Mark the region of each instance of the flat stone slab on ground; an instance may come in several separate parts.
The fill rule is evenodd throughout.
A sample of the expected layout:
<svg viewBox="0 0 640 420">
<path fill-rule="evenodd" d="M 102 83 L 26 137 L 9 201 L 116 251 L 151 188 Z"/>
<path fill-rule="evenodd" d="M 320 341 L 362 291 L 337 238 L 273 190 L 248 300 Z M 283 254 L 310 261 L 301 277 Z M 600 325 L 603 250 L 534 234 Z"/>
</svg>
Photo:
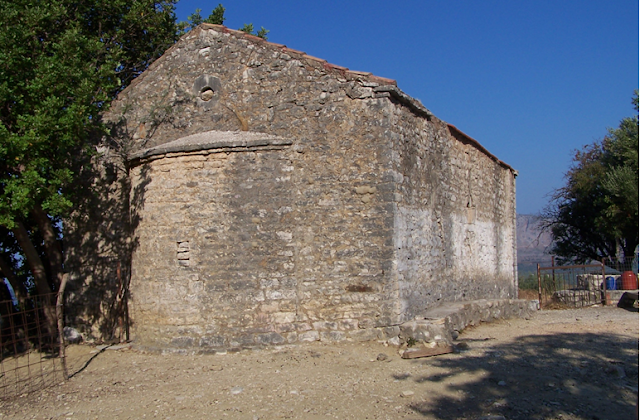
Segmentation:
<svg viewBox="0 0 640 420">
<path fill-rule="evenodd" d="M 403 352 L 401 357 L 404 359 L 410 359 L 440 355 L 445 354 L 452 353 L 454 350 L 453 346 L 448 345 L 446 346 L 436 346 L 432 348 L 427 347 L 413 348 L 408 348 Z"/>
</svg>

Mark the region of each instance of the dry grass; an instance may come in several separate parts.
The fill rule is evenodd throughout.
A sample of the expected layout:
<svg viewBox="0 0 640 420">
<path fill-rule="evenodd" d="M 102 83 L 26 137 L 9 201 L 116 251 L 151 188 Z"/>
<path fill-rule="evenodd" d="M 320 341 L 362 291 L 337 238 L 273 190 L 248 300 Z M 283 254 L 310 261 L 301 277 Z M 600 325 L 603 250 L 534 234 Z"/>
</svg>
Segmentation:
<svg viewBox="0 0 640 420">
<path fill-rule="evenodd" d="M 519 289 L 518 294 L 518 298 L 521 299 L 532 300 L 536 300 L 539 298 L 537 290 L 525 289 Z"/>
</svg>

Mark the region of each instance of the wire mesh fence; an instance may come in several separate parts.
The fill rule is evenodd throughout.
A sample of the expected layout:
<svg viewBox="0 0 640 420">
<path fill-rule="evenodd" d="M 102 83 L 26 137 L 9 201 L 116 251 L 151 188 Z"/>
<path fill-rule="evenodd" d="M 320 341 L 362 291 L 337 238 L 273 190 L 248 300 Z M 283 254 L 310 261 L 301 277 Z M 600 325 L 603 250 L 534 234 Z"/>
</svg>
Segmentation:
<svg viewBox="0 0 640 420">
<path fill-rule="evenodd" d="M 26 298 L 0 301 L 0 399 L 5 399 L 44 388 L 59 383 L 64 380 L 64 373 L 62 363 L 59 357 L 60 347 L 58 338 L 55 314 L 56 294 L 34 296 Z"/>
<path fill-rule="evenodd" d="M 90 360 L 102 351 L 128 341 L 128 314 L 126 310 L 126 290 L 122 287 L 115 288 L 111 294 L 106 292 L 96 294 L 92 288 L 74 286 L 66 293 L 64 317 L 56 312 L 57 294 L 32 296 L 27 298 L 0 301 L 0 400 L 4 400 L 59 384 L 69 377 L 73 376 L 85 369 Z M 61 350 L 59 331 L 63 332 L 65 347 L 75 343 L 79 345 Z M 89 344 L 96 345 L 81 349 L 85 334 Z M 71 327 L 61 321 L 63 317 L 70 323 Z M 82 327 L 82 334 L 74 327 Z"/>
</svg>

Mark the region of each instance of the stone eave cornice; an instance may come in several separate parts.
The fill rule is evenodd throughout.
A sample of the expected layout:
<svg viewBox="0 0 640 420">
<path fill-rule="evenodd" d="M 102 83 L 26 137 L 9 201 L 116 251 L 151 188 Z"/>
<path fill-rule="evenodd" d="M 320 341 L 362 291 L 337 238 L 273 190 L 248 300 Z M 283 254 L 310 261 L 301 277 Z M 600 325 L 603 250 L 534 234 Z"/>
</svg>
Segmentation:
<svg viewBox="0 0 640 420">
<path fill-rule="evenodd" d="M 170 154 L 185 154 L 206 151 L 231 151 L 235 150 L 242 151 L 249 149 L 253 149 L 269 147 L 278 147 L 280 148 L 293 145 L 293 140 L 272 135 L 261 133 L 238 131 L 222 131 L 212 130 L 206 132 L 194 134 L 157 146 L 141 150 L 130 155 L 128 161 L 133 162 L 164 156 Z"/>
<path fill-rule="evenodd" d="M 453 125 L 448 123 L 447 122 L 447 126 L 450 132 L 455 138 L 464 143 L 470 144 L 480 151 L 486 155 L 501 166 L 505 168 L 510 170 L 516 177 L 519 172 L 506 163 L 499 159 L 485 148 L 476 140 L 466 134 Z"/>
<path fill-rule="evenodd" d="M 376 97 L 392 97 L 402 104 L 406 106 L 415 114 L 426 118 L 430 120 L 434 115 L 418 100 L 406 94 L 396 86 L 392 85 L 386 85 L 384 86 L 380 86 L 373 89 L 376 94 Z"/>
</svg>

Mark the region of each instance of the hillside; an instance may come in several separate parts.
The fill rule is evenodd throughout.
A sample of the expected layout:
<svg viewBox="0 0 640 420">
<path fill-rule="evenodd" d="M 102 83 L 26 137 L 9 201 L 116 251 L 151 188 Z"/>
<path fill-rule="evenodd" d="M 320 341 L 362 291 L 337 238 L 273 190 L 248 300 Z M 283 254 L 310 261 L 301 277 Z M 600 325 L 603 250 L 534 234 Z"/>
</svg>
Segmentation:
<svg viewBox="0 0 640 420">
<path fill-rule="evenodd" d="M 535 270 L 536 263 L 550 264 L 550 255 L 547 253 L 550 247 L 552 241 L 549 232 L 543 232 L 539 216 L 533 215 L 518 214 L 516 222 L 517 236 L 517 253 L 519 274 L 526 274 Z"/>
</svg>

